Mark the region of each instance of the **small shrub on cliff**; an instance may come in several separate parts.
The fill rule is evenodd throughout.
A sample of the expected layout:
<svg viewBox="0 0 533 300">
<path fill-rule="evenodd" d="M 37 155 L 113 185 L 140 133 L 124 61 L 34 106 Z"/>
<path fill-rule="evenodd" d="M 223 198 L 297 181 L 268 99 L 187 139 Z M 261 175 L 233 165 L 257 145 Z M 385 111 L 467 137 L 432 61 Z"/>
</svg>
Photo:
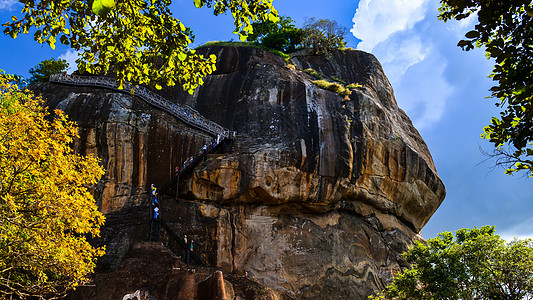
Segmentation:
<svg viewBox="0 0 533 300">
<path fill-rule="evenodd" d="M 357 83 L 352 83 L 348 85 L 347 84 L 346 88 L 350 89 L 354 89 L 357 88 L 362 87 L 362 85 Z"/>
<path fill-rule="evenodd" d="M 478 228 L 457 230 L 455 236 L 450 232 L 445 232 L 430 240 L 425 244 L 417 241 L 404 256 L 411 266 L 394 277 L 393 281 L 384 291 L 369 299 L 518 299 L 531 299 L 533 295 L 533 243 L 532 239 L 522 240 L 517 240 L 507 243 L 495 234 L 494 227 L 488 226 Z"/>
<path fill-rule="evenodd" d="M 335 81 L 344 85 L 346 85 L 346 82 L 340 78 L 335 76 L 331 76 L 331 78 L 330 76 L 331 80 Z"/>
<path fill-rule="evenodd" d="M 293 64 L 287 64 L 286 67 L 287 68 L 291 70 L 296 70 L 296 66 Z"/>
<path fill-rule="evenodd" d="M 58 109 L 53 116 L 41 105 L 42 101 L 34 96 L 28 91 L 22 91 L 12 84 L 12 77 L 0 73 L 0 258 L 0 299 L 49 298 L 62 295 L 69 290 L 89 280 L 88 276 L 94 269 L 97 257 L 103 255 L 103 249 L 92 247 L 86 240 L 85 235 L 98 235 L 105 217 L 98 211 L 93 197 L 86 186 L 95 184 L 105 171 L 99 165 L 99 160 L 91 156 L 84 157 L 74 153 L 70 145 L 78 136 L 76 126 Z"/>
<path fill-rule="evenodd" d="M 316 80 L 312 82 L 319 87 L 323 89 L 329 90 L 334 92 L 344 97 L 345 101 L 346 100 L 350 99 L 347 97 L 351 94 L 351 90 L 347 89 L 341 84 L 324 80 Z"/>
<path fill-rule="evenodd" d="M 309 69 L 305 69 L 304 72 L 310 75 L 316 79 L 322 79 L 323 77 L 323 75 L 319 72 L 311 68 L 307 68 Z"/>
</svg>

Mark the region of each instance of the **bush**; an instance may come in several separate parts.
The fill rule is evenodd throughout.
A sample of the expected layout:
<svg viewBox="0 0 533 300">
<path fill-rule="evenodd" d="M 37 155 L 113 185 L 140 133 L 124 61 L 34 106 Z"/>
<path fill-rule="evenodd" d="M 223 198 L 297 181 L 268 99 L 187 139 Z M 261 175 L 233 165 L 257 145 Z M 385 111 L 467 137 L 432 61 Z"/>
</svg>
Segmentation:
<svg viewBox="0 0 533 300">
<path fill-rule="evenodd" d="M 354 89 L 357 88 L 362 87 L 362 85 L 357 83 L 352 83 L 348 85 L 347 84 L 346 88 L 350 89 Z"/>
<path fill-rule="evenodd" d="M 332 80 L 340 83 L 344 85 L 346 85 L 346 82 L 339 78 L 334 76 L 331 77 Z"/>
<path fill-rule="evenodd" d="M 351 93 L 352 92 L 350 90 L 345 88 L 342 84 L 331 82 L 324 80 L 316 80 L 312 82 L 319 87 L 327 90 L 332 91 L 344 97 L 345 100 L 348 100 L 350 98 L 348 97 Z"/>
<path fill-rule="evenodd" d="M 310 75 L 316 79 L 322 79 L 323 77 L 323 75 L 319 72 L 318 72 L 315 70 L 311 68 L 307 68 L 309 69 L 305 69 L 304 72 Z"/>
</svg>

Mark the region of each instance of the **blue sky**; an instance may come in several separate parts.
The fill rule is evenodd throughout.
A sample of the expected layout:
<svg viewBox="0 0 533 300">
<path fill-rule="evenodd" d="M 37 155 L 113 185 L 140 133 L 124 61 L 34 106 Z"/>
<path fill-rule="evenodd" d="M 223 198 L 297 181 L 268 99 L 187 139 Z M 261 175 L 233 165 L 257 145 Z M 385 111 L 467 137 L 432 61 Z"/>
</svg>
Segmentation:
<svg viewBox="0 0 533 300">
<path fill-rule="evenodd" d="M 274 4 L 281 15 L 290 16 L 295 20 L 298 26 L 302 26 L 306 17 L 326 18 L 335 20 L 350 30 L 347 38 L 348 46 L 370 52 L 377 56 L 393 86 L 398 104 L 408 114 L 428 145 L 439 173 L 447 188 L 447 198 L 422 231 L 424 238 L 430 238 L 443 231 L 453 231 L 461 228 L 486 225 L 495 225 L 498 233 L 507 239 L 518 237 L 533 237 L 533 180 L 521 177 L 506 175 L 481 153 L 480 148 L 490 151 L 492 146 L 480 138 L 481 130 L 497 112 L 493 99 L 486 99 L 493 81 L 487 77 L 493 68 L 491 62 L 486 60 L 481 50 L 464 52 L 455 45 L 463 34 L 472 28 L 474 19 L 444 23 L 436 19 L 439 0 L 275 0 Z M 32 36 L 20 36 L 15 40 L 1 35 L 0 40 L 0 70 L 29 77 L 28 70 L 44 59 L 61 57 L 73 62 L 76 54 L 59 45 L 54 52 L 46 45 L 40 45 L 33 41 Z M 195 9 L 192 0 L 174 0 L 172 6 L 175 16 L 188 26 L 192 27 L 196 36 L 195 47 L 208 41 L 239 39 L 232 33 L 233 24 L 230 16 L 213 17 L 210 9 Z M 0 23 L 8 21 L 11 15 L 19 10 L 20 4 L 12 0 L 0 0 Z"/>
</svg>

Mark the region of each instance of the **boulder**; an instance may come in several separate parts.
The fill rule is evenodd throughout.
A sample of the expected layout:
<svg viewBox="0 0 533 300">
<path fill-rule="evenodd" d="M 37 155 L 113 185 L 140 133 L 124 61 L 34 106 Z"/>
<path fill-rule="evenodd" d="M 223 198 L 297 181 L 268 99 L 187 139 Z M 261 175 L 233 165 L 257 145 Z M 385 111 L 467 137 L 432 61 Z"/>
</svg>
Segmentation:
<svg viewBox="0 0 533 300">
<path fill-rule="evenodd" d="M 405 113 L 397 106 L 392 88 L 376 58 L 371 54 L 355 50 L 336 51 L 327 56 L 294 54 L 288 63 L 274 54 L 255 48 L 213 46 L 197 49 L 198 53 L 218 55 L 217 69 L 193 95 L 183 92 L 179 86 L 164 89 L 159 93 L 172 102 L 193 107 L 206 117 L 238 133 L 225 152 L 209 155 L 190 174 L 179 179 L 178 194 L 162 199 L 161 216 L 177 232 L 195 240 L 195 248 L 209 264 L 235 274 L 248 274 L 256 281 L 291 297 L 306 299 L 365 299 L 376 290 L 383 288 L 406 263 L 400 255 L 414 240 L 421 240 L 420 231 L 445 197 L 445 189 L 433 163 L 428 147 Z M 75 147 L 81 153 L 99 155 L 107 172 L 94 191 L 102 210 L 113 218 L 113 223 L 104 230 L 104 238 L 99 242 L 113 244 L 113 240 L 120 239 L 115 248 L 121 255 L 108 251 L 105 270 L 116 270 L 128 246 L 146 234 L 145 230 L 133 231 L 120 224 L 131 224 L 126 211 L 148 205 L 148 191 L 150 183 L 162 184 L 171 178 L 175 166 L 196 153 L 216 137 L 186 125 L 164 112 L 149 105 L 137 97 L 101 88 L 78 87 L 49 83 L 36 88 L 46 97 L 50 107 L 64 109 L 80 126 L 80 138 Z M 329 81 L 358 84 L 347 97 L 319 87 L 305 69 L 313 69 Z M 163 233 L 162 239 L 173 251 L 180 251 Z M 136 220 L 148 221 L 147 213 L 130 215 Z"/>
</svg>

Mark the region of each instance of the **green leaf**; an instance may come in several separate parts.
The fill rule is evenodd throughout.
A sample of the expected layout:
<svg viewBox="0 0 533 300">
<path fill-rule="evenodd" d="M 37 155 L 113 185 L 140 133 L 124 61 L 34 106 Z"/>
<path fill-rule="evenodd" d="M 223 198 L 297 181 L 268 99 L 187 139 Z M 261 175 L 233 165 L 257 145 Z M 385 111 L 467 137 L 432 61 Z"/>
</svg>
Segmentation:
<svg viewBox="0 0 533 300">
<path fill-rule="evenodd" d="M 51 50 L 55 50 L 55 46 L 56 38 L 52 35 L 51 35 L 48 40 L 48 42 L 50 46 L 53 49 Z"/>
<path fill-rule="evenodd" d="M 186 61 L 184 60 L 188 57 L 187 56 L 185 53 L 181 52 L 179 52 L 178 55 L 178 59 L 182 61 Z"/>
<path fill-rule="evenodd" d="M 470 39 L 473 39 L 479 37 L 480 35 L 479 31 L 473 30 L 468 32 L 465 34 L 465 38 L 466 37 Z"/>
<path fill-rule="evenodd" d="M 65 45 L 68 45 L 69 43 L 69 42 L 68 38 L 64 35 L 63 34 L 60 38 L 60 42 Z"/>
</svg>

